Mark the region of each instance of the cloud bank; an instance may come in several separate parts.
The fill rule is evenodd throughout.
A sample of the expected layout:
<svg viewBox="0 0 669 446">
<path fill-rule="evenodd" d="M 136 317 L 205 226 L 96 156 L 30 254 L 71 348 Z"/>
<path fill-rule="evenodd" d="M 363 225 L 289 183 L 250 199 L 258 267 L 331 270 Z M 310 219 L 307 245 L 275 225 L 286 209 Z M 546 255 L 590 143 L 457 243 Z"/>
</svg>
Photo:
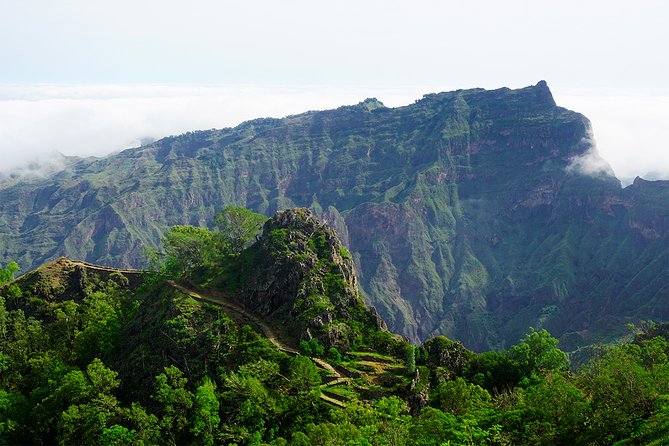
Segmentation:
<svg viewBox="0 0 669 446">
<path fill-rule="evenodd" d="M 314 109 L 330 108 L 357 102 L 376 93 L 382 93 L 394 106 L 421 96 L 419 92 L 406 89 L 376 91 L 372 89 L 249 87 L 128 86 L 0 86 L 0 172 L 11 173 L 30 171 L 30 166 L 59 163 L 61 154 L 69 156 L 103 156 L 130 147 L 139 146 L 144 139 L 154 139 L 195 130 L 233 126 L 246 120 L 261 117 L 281 117 Z"/>
<path fill-rule="evenodd" d="M 376 97 L 389 107 L 408 104 L 428 92 L 449 90 L 449 87 L 431 88 L 422 87 L 384 88 L 341 87 L 157 86 L 42 86 L 0 86 L 0 173 L 46 173 L 64 164 L 63 156 L 102 156 L 141 144 L 143 140 L 163 137 L 194 130 L 234 126 L 246 120 L 261 117 L 281 117 L 310 110 L 332 108 L 347 104 L 354 104 L 368 97 Z M 612 167 L 618 177 L 626 184 L 636 176 L 655 179 L 669 179 L 669 155 L 666 132 L 669 127 L 669 90 L 638 91 L 553 90 L 559 105 L 581 112 L 590 118 L 598 144 L 598 152 Z"/>
<path fill-rule="evenodd" d="M 571 158 L 566 170 L 571 173 L 592 176 L 615 176 L 615 173 L 608 162 L 603 158 L 599 154 L 594 136 L 591 131 L 589 134 L 580 141 L 581 145 L 586 150 L 582 155 Z"/>
<path fill-rule="evenodd" d="M 596 150 L 608 163 L 613 169 L 617 177 L 625 184 L 630 184 L 637 175 L 647 179 L 669 179 L 669 89 L 554 89 L 554 95 L 557 103 L 562 106 L 582 113 L 592 121 L 593 143 L 596 139 Z"/>
</svg>

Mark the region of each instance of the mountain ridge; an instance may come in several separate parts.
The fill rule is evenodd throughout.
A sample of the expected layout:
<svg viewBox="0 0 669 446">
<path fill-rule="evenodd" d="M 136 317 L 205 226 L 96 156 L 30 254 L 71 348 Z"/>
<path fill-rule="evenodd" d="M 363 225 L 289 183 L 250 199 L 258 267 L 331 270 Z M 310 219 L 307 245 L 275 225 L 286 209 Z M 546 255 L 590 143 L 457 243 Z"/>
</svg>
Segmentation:
<svg viewBox="0 0 669 446">
<path fill-rule="evenodd" d="M 427 95 L 406 107 L 390 108 L 368 101 L 332 110 L 309 112 L 280 119 L 266 118 L 250 121 L 233 128 L 193 132 L 168 138 L 100 160 L 85 160 L 50 178 L 36 183 L 0 187 L 0 261 L 17 260 L 26 267 L 63 254 L 103 264 L 138 266 L 145 246 L 156 246 L 161 234 L 172 224 L 207 225 L 222 206 L 235 203 L 266 214 L 290 207 L 309 207 L 332 225 L 351 251 L 364 297 L 376 306 L 391 328 L 415 341 L 440 334 L 464 341 L 466 346 L 479 350 L 504 347 L 519 338 L 530 325 L 548 328 L 572 349 L 606 337 L 611 328 L 640 319 L 669 318 L 661 304 L 669 295 L 662 263 L 667 247 L 667 182 L 640 181 L 625 188 L 605 171 L 589 176 L 568 168 L 587 154 L 595 157 L 589 121 L 582 115 L 556 106 L 546 82 L 522 89 L 464 90 Z"/>
</svg>

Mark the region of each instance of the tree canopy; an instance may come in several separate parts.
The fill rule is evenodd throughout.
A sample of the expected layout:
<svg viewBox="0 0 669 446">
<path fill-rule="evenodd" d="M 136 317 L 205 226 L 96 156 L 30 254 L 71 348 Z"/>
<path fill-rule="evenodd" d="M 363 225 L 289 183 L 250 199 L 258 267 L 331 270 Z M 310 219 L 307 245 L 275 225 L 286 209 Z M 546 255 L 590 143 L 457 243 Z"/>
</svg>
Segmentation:
<svg viewBox="0 0 669 446">
<path fill-rule="evenodd" d="M 268 219 L 264 216 L 240 207 L 227 206 L 214 218 L 213 226 L 219 230 L 213 231 L 206 228 L 184 225 L 173 226 L 161 237 L 163 251 L 147 250 L 147 255 L 151 269 L 156 269 L 168 276 L 176 278 L 189 275 L 198 268 L 213 267 L 222 263 L 227 256 L 234 256 L 238 254 L 253 241 L 255 236 L 261 231 L 263 223 Z"/>
<path fill-rule="evenodd" d="M 262 226 L 268 218 L 244 208 L 231 206 L 227 206 L 216 216 L 213 223 L 214 227 L 218 228 L 219 234 L 226 246 L 234 253 L 240 253 L 247 245 L 253 241 L 255 236 L 262 230 Z"/>
<path fill-rule="evenodd" d="M 0 285 L 4 283 L 8 282 L 14 279 L 15 273 L 19 270 L 19 266 L 16 262 L 12 261 L 13 262 L 8 263 L 4 269 L 0 268 Z"/>
</svg>

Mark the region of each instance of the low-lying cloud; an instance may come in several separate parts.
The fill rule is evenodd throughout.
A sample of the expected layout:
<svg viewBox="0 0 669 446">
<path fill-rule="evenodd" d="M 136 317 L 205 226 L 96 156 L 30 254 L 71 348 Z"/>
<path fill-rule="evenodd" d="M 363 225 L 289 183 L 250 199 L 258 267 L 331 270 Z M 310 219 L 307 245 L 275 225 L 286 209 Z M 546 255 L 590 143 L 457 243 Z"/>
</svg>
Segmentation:
<svg viewBox="0 0 669 446">
<path fill-rule="evenodd" d="M 601 157 L 597 149 L 596 143 L 591 132 L 588 136 L 583 138 L 581 142 L 586 151 L 580 156 L 573 157 L 568 165 L 566 170 L 571 173 L 592 176 L 614 176 L 615 174 L 609 163 L 605 159 Z"/>
<path fill-rule="evenodd" d="M 669 89 L 644 89 L 626 90 L 594 89 L 566 90 L 554 89 L 554 95 L 557 103 L 562 106 L 581 113 L 592 121 L 593 139 L 597 141 L 595 150 L 613 169 L 617 177 L 625 184 L 630 184 L 637 175 L 647 179 L 669 179 Z M 582 164 L 584 168 L 596 167 L 596 157 L 585 157 Z"/>
<path fill-rule="evenodd" d="M 194 130 L 234 126 L 246 120 L 261 117 L 281 117 L 313 109 L 324 109 L 358 102 L 373 93 L 382 93 L 394 105 L 410 101 L 421 94 L 407 89 L 375 91 L 368 89 L 240 87 L 140 86 L 0 86 L 0 172 L 15 173 L 35 171 L 36 167 L 61 163 L 61 154 L 69 156 L 103 156 L 130 147 L 139 146 L 145 141 Z"/>
<path fill-rule="evenodd" d="M 194 130 L 234 126 L 246 120 L 261 117 L 280 117 L 309 110 L 332 108 L 347 104 L 354 104 L 368 97 L 376 97 L 390 107 L 408 104 L 426 93 L 446 90 L 446 88 L 409 87 L 401 88 L 311 87 L 185 86 L 0 86 L 0 173 L 28 173 L 45 175 L 65 164 L 64 156 L 104 156 L 150 140 Z M 669 154 L 667 150 L 667 117 L 669 113 L 669 91 L 629 91 L 565 90 L 553 89 L 558 104 L 584 114 L 591 119 L 601 155 L 612 167 L 618 177 L 628 183 L 636 176 L 669 179 Z M 591 169 L 597 157 L 583 158 L 580 169 Z"/>
</svg>

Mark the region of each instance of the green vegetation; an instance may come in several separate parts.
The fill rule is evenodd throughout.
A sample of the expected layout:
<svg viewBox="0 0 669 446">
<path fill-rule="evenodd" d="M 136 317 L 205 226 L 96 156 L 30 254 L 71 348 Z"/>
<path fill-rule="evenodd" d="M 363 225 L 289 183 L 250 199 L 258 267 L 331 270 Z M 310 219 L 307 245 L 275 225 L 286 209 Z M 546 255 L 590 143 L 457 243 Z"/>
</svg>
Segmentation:
<svg viewBox="0 0 669 446">
<path fill-rule="evenodd" d="M 4 269 L 0 267 L 0 285 L 9 282 L 14 279 L 15 274 L 19 269 L 19 265 L 15 262 L 10 262 Z"/>
<path fill-rule="evenodd" d="M 253 212 L 244 208 L 239 207 L 227 206 L 215 217 L 213 225 L 220 231 L 220 236 L 225 246 L 229 248 L 232 253 L 239 253 L 254 240 L 255 236 L 260 233 L 262 226 L 267 219 L 267 217 Z"/>
<path fill-rule="evenodd" d="M 178 278 L 189 276 L 195 271 L 217 269 L 232 257 L 238 256 L 246 246 L 250 244 L 259 233 L 267 218 L 243 208 L 227 206 L 215 217 L 213 224 L 219 230 L 213 231 L 206 228 L 190 226 L 174 226 L 162 236 L 163 252 L 148 248 L 146 254 L 150 270 L 154 271 L 165 277 Z"/>
<path fill-rule="evenodd" d="M 220 237 L 205 228 L 189 226 L 173 226 L 163 237 L 162 242 L 165 252 L 159 252 L 153 249 L 147 249 L 147 255 L 150 269 L 159 271 L 163 274 L 170 277 L 181 277 L 189 274 L 196 268 L 213 265 L 217 258 L 225 253 L 220 241 Z"/>
<path fill-rule="evenodd" d="M 416 351 L 415 347 L 411 345 L 407 345 L 406 350 L 406 373 L 411 376 L 415 373 L 416 369 Z"/>
<path fill-rule="evenodd" d="M 650 324 L 637 332 L 633 343 L 609 347 L 576 372 L 569 370 L 566 357 L 547 330 L 530 330 L 518 344 L 499 352 L 474 353 L 443 337 L 433 338 L 419 347 L 408 346 L 384 331 L 360 332 L 363 345 L 386 345 L 382 352 L 369 347 L 341 352 L 335 347 L 326 348 L 315 337 L 299 344 L 306 356 L 286 354 L 248 325 L 236 323 L 221 307 L 195 300 L 156 277 L 134 290 L 125 276 L 88 269 L 86 274 L 62 260 L 0 287 L 0 444 L 220 444 L 284 446 L 321 444 L 374 445 L 551 445 L 662 444 L 669 432 L 669 345 L 666 326 Z M 351 376 L 334 376 L 309 356 L 318 356 Z M 83 295 L 57 283 L 72 283 L 75 276 Z M 203 277 L 201 270 L 194 269 L 188 277 Z M 190 257 L 192 251 L 177 251 Z"/>
<path fill-rule="evenodd" d="M 310 341 L 302 340 L 300 343 L 300 352 L 307 356 L 322 357 L 324 353 L 324 347 L 320 344 L 316 338 L 312 338 Z"/>
<path fill-rule="evenodd" d="M 667 183 L 638 181 L 624 190 L 610 177 L 591 178 L 567 172 L 569 160 L 587 149 L 582 142 L 589 129 L 583 116 L 556 107 L 544 85 L 521 90 L 465 91 L 428 96 L 408 107 L 389 110 L 375 101 L 331 111 L 245 123 L 237 128 L 185 134 L 97 161 L 82 160 L 75 169 L 57 177 L 0 188 L 2 262 L 15 257 L 27 266 L 62 250 L 80 257 L 137 265 L 142 245 L 163 244 L 148 256 L 154 270 L 138 278 L 60 259 L 14 280 L 19 265 L 12 262 L 0 270 L 0 444 L 178 445 L 185 444 L 272 445 L 553 445 L 664 444 L 669 436 L 669 329 L 666 324 L 641 329 L 630 343 L 603 347 L 579 368 L 570 367 L 564 351 L 621 336 L 626 322 L 651 316 L 666 318 Z M 263 214 L 298 205 L 324 209 L 349 241 L 352 253 L 306 209 L 289 209 L 268 220 L 243 208 L 223 207 L 228 203 L 243 203 Z M 418 347 L 387 331 L 365 305 L 356 287 L 353 260 L 362 268 L 361 286 L 393 327 L 415 341 L 432 332 L 450 335 L 431 338 Z"/>
</svg>

